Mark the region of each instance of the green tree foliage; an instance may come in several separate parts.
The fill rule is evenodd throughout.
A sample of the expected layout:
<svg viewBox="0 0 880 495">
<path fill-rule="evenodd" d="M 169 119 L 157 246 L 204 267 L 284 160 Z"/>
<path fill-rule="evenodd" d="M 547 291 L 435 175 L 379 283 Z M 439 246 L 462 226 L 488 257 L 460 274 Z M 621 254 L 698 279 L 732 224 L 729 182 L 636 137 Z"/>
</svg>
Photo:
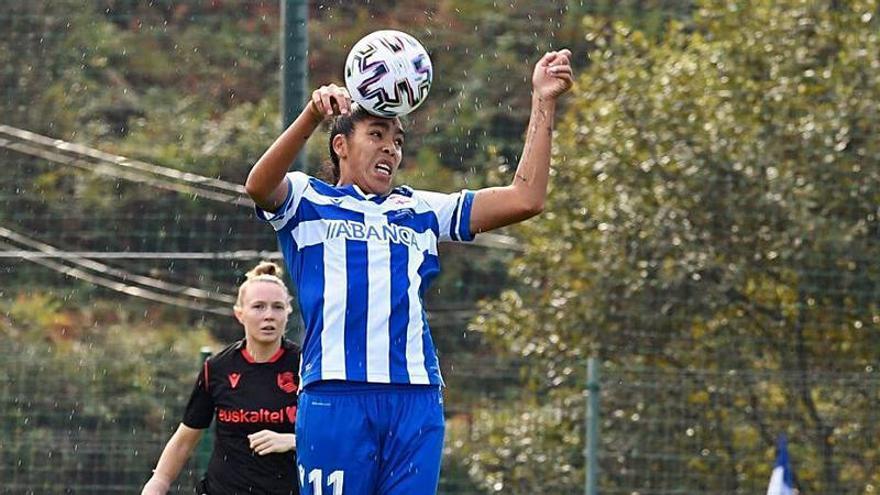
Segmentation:
<svg viewBox="0 0 880 495">
<path fill-rule="evenodd" d="M 79 0 L 36 2 L 13 0 L 9 11 L 1 15 L 0 58 L 6 69 L 2 73 L 4 122 L 51 136 L 87 143 L 104 151 L 235 182 L 243 181 L 249 167 L 277 134 L 280 118 L 278 107 L 279 2 L 224 0 L 180 2 L 113 0 L 84 4 Z M 431 168 L 436 164 L 458 172 L 457 184 L 467 177 L 470 187 L 506 182 L 518 159 L 529 103 L 531 67 L 544 50 L 566 46 L 581 54 L 587 46 L 579 25 L 579 15 L 585 12 L 630 16 L 637 22 L 687 9 L 687 4 L 671 7 L 658 0 L 591 7 L 565 0 L 525 6 L 487 1 L 445 0 L 441 2 L 319 2 L 310 5 L 309 65 L 311 85 L 342 81 L 342 65 L 350 46 L 369 31 L 385 28 L 401 29 L 417 35 L 430 51 L 435 67 L 435 80 L 429 103 L 411 118 L 406 161 L 413 171 L 407 178 L 417 186 L 434 184 Z M 308 150 L 313 171 L 326 155 L 326 144 L 317 139 Z M 149 200 L 149 191 L 136 187 L 121 194 L 125 201 Z M 107 187 L 93 184 L 88 197 L 113 196 Z"/>
<path fill-rule="evenodd" d="M 668 439 L 660 427 L 634 438 L 614 416 L 607 418 L 602 438 L 606 489 L 628 487 L 620 474 L 624 464 L 645 475 L 665 468 L 662 459 L 639 458 L 638 452 L 662 438 L 670 452 L 679 451 L 685 467 L 703 470 L 729 493 L 751 493 L 767 479 L 775 433 L 788 431 L 802 488 L 806 493 L 856 493 L 877 486 L 880 454 L 873 439 L 878 437 L 876 378 L 880 329 L 880 220 L 880 144 L 880 50 L 876 1 L 829 3 L 754 0 L 703 2 L 688 25 L 674 23 L 658 43 L 622 24 L 586 18 L 592 65 L 579 79 L 570 112 L 559 127 L 553 190 L 546 214 L 525 228 L 528 249 L 511 270 L 523 285 L 486 305 L 473 327 L 516 355 L 528 358 L 535 383 L 571 399 L 580 395 L 572 365 L 590 354 L 600 356 L 611 374 L 602 409 L 659 420 L 675 400 L 684 400 L 693 424 L 703 425 L 696 452 L 682 454 L 687 424 L 682 418 L 680 435 Z M 528 487 L 517 494 L 534 492 L 545 480 L 539 473 L 498 467 L 502 459 L 527 451 L 522 439 L 510 434 L 511 421 L 502 421 L 477 439 L 471 465 L 488 481 L 501 477 L 505 486 Z M 646 366 L 687 374 L 685 370 L 745 371 L 720 383 L 701 377 L 690 394 L 665 395 L 669 387 L 644 388 L 627 397 L 613 379 L 635 378 L 626 371 Z M 582 416 L 555 421 L 529 436 L 531 450 L 551 455 L 554 442 L 533 445 L 538 438 L 555 438 L 557 429 L 578 431 Z M 681 479 L 659 478 L 646 491 L 674 488 L 688 493 L 719 492 Z M 865 376 L 840 387 L 834 378 L 839 372 Z M 584 477 L 578 468 L 566 478 L 573 491 Z M 518 447 L 503 455 L 492 440 Z"/>
<path fill-rule="evenodd" d="M 3 302 L 0 307 L 5 317 L 0 317 L 0 373 L 6 380 L 0 401 L 4 447 L 0 452 L 0 476 L 4 481 L 4 488 L 16 492 L 61 493 L 76 486 L 88 489 L 90 493 L 109 493 L 113 486 L 140 486 L 154 464 L 164 443 L 179 422 L 185 402 L 199 369 L 199 352 L 202 346 L 219 347 L 204 328 L 190 328 L 185 333 L 175 326 L 161 323 L 161 315 L 144 318 L 119 305 L 100 302 L 81 309 L 45 293 L 31 292 Z M 186 472 L 179 481 L 192 483 L 191 473 Z"/>
<path fill-rule="evenodd" d="M 523 285 L 487 305 L 472 327 L 481 334 L 459 335 L 460 321 L 447 320 L 441 337 L 444 363 L 494 363 L 474 343 L 491 338 L 503 352 L 530 362 L 520 382 L 486 377 L 486 365 L 472 374 L 447 373 L 458 407 L 491 382 L 496 405 L 516 396 L 517 403 L 498 412 L 474 410 L 468 428 L 453 432 L 449 457 L 468 456 L 470 476 L 485 489 L 513 493 L 576 492 L 582 479 L 582 358 L 598 354 L 604 362 L 602 485 L 608 490 L 754 493 L 767 479 L 775 433 L 788 431 L 802 489 L 814 493 L 854 493 L 878 486 L 877 415 L 878 284 L 878 56 L 876 2 L 728 1 L 681 2 L 666 0 L 512 2 L 447 0 L 439 2 L 310 2 L 310 67 L 312 84 L 341 80 L 341 63 L 353 42 L 375 28 L 405 29 L 420 38 L 430 51 L 437 72 L 430 100 L 409 122 L 405 182 L 443 190 L 504 183 L 517 160 L 527 113 L 529 71 L 542 50 L 569 45 L 581 78 L 559 129 L 554 186 L 545 216 L 516 231 L 527 239 L 525 254 L 509 273 Z M 0 104 L 3 122 L 162 165 L 239 182 L 278 131 L 278 2 L 130 0 L 28 2 L 13 0 L 0 17 Z M 15 207 L 0 209 L 0 215 L 42 238 L 58 232 L 69 249 L 135 251 L 270 249 L 272 240 L 242 227 L 242 210 L 51 166 L 6 150 L 1 157 L 14 165 L 0 194 Z M 125 346 L 161 350 L 122 331 L 138 324 L 133 304 L 125 323 L 81 338 L 114 363 L 88 361 L 71 391 L 114 390 L 121 400 L 89 409 L 88 421 L 113 421 L 128 412 L 157 411 L 139 380 L 152 372 L 145 362 L 120 359 Z M 430 299 L 466 311 L 475 299 L 493 295 L 500 285 L 492 275 L 506 259 L 454 248 Z M 58 309 L 15 317 L 14 341 L 45 333 L 64 312 Z M 229 287 L 233 278 L 213 265 L 191 263 L 188 282 Z M 36 377 L 85 357 L 52 347 L 59 360 L 26 370 Z M 76 300 L 100 307 L 102 292 L 79 288 Z M 317 138 L 308 152 L 313 165 L 323 158 L 326 144 Z M 7 309 L 16 315 L 28 304 L 55 308 L 52 298 Z M 37 356 L 42 340 L 27 344 L 26 356 Z M 527 401 L 516 390 L 520 384 L 533 392 Z M 36 427 L 33 443 L 52 432 Z M 114 370 L 106 383 L 97 370 Z M 178 314 L 155 320 L 184 322 Z"/>
</svg>

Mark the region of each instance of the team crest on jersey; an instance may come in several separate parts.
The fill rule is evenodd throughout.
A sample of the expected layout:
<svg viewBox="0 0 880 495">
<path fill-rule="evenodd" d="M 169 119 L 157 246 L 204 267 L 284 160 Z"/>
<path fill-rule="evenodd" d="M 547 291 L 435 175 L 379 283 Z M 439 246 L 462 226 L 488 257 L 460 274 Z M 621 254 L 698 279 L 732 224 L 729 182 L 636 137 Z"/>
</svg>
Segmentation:
<svg viewBox="0 0 880 495">
<path fill-rule="evenodd" d="M 294 373 L 287 371 L 289 372 L 283 372 L 278 374 L 276 380 L 277 384 L 284 392 L 288 393 L 292 393 L 297 390 L 297 386 L 294 379 Z"/>
<path fill-rule="evenodd" d="M 410 197 L 405 196 L 401 195 L 394 195 L 389 198 L 389 202 L 394 205 L 410 205 L 415 204 L 416 200 Z"/>
</svg>

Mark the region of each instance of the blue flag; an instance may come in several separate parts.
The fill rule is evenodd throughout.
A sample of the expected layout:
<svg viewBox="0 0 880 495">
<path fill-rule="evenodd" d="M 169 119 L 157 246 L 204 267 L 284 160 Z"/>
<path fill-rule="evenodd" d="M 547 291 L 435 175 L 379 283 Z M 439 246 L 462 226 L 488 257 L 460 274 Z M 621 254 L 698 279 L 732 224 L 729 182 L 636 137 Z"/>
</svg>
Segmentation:
<svg viewBox="0 0 880 495">
<path fill-rule="evenodd" d="M 768 487 L 767 491 L 767 495 L 793 495 L 796 493 L 794 489 L 793 473 L 790 466 L 786 438 L 784 434 L 779 436 L 777 446 L 776 459 Z"/>
</svg>

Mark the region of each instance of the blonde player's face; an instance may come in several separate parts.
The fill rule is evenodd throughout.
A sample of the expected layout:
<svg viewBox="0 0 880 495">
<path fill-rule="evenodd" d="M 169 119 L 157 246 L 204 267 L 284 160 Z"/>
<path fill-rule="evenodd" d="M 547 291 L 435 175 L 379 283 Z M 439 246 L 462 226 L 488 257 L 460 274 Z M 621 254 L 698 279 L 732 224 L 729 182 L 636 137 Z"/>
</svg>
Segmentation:
<svg viewBox="0 0 880 495">
<path fill-rule="evenodd" d="M 337 153 L 340 158 L 340 184 L 354 183 L 367 193 L 383 195 L 388 193 L 393 186 L 393 178 L 402 161 L 404 133 L 398 119 L 388 119 L 376 117 L 370 117 L 357 123 L 350 137 L 339 136 Z"/>
<path fill-rule="evenodd" d="M 281 340 L 285 330 L 289 313 L 291 309 L 287 300 L 287 293 L 282 287 L 275 283 L 262 281 L 256 281 L 249 284 L 245 289 L 240 307 L 235 310 L 236 317 L 242 323 L 247 337 L 258 343 L 265 344 L 271 344 Z"/>
</svg>

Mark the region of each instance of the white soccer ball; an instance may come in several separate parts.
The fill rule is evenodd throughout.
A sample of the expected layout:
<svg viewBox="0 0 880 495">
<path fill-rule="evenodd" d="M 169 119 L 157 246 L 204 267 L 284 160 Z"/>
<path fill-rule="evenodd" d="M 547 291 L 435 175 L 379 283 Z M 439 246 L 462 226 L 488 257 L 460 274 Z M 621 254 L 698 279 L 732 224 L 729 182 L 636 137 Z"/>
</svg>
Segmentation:
<svg viewBox="0 0 880 495">
<path fill-rule="evenodd" d="M 425 100 L 431 87 L 433 72 L 432 64 L 427 52 L 420 42 L 410 35 L 396 30 L 381 30 L 369 34 L 357 42 L 350 51 L 345 64 L 344 78 L 346 86 L 353 100 L 373 115 L 388 118 L 403 116 L 418 108 Z"/>
</svg>

